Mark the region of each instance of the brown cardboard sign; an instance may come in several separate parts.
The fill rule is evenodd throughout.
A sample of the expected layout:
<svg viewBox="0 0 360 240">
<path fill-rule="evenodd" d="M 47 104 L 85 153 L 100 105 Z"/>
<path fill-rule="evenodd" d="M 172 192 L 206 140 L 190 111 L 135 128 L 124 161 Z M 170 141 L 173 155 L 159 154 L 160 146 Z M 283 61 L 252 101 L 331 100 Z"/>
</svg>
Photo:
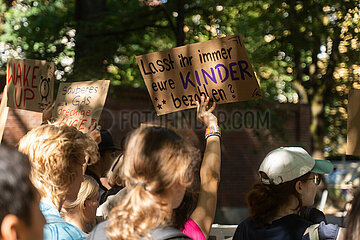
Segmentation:
<svg viewBox="0 0 360 240">
<path fill-rule="evenodd" d="M 351 155 L 360 156 L 360 123 L 359 125 L 360 119 L 360 104 L 359 106 L 360 98 L 360 90 L 356 89 L 351 89 L 349 93 L 348 104 L 348 110 L 347 131 L 347 146 L 346 153 L 347 155 Z"/>
<path fill-rule="evenodd" d="M 13 108 L 23 109 L 40 112 L 53 102 L 54 88 L 54 75 L 55 67 L 54 63 L 41 60 L 19 59 L 9 59 L 7 62 L 7 93 L 8 97 L 7 106 Z"/>
<path fill-rule="evenodd" d="M 5 127 L 7 119 L 8 113 L 7 100 L 7 86 L 5 85 L 3 92 L 3 93 L 0 105 L 0 143 L 1 143 Z"/>
<path fill-rule="evenodd" d="M 199 101 L 202 95 L 209 97 L 219 104 L 235 102 L 261 98 L 262 96 L 259 85 L 251 65 L 240 35 L 234 35 L 226 37 L 188 45 L 171 49 L 165 51 L 152 53 L 135 57 L 138 64 L 157 114 L 161 115 L 177 111 L 196 107 L 196 101 Z"/>
<path fill-rule="evenodd" d="M 77 129 L 86 133 L 93 122 L 97 123 L 100 117 L 106 98 L 110 83 L 110 80 L 99 80 L 97 81 L 89 81 L 66 83 L 60 83 L 59 89 L 55 103 L 53 115 L 59 124 L 65 124 L 76 127 Z"/>
</svg>

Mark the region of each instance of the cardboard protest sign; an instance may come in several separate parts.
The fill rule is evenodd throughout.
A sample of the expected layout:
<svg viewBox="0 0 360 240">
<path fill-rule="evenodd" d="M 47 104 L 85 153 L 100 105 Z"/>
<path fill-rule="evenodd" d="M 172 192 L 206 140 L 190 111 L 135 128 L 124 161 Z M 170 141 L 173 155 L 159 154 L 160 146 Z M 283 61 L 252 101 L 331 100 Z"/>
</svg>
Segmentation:
<svg viewBox="0 0 360 240">
<path fill-rule="evenodd" d="M 86 133 L 93 122 L 98 122 L 105 102 L 110 82 L 109 80 L 100 80 L 98 81 L 90 81 L 67 83 L 60 83 L 59 89 L 55 103 L 53 115 L 60 124 L 65 124 L 76 127 L 77 129 Z"/>
<path fill-rule="evenodd" d="M 54 88 L 54 73 L 55 67 L 54 63 L 40 60 L 20 59 L 9 59 L 7 62 L 7 93 L 8 97 L 7 106 L 13 108 L 23 109 L 40 112 L 53 102 Z"/>
<path fill-rule="evenodd" d="M 261 98 L 261 91 L 250 62 L 240 35 L 235 35 L 227 37 L 175 48 L 169 50 L 142 55 L 136 57 L 138 64 L 157 114 L 161 115 L 177 111 L 196 107 L 195 101 L 200 100 L 200 96 L 203 95 L 211 98 L 218 104 L 242 101 Z"/>
<path fill-rule="evenodd" d="M 360 156 L 360 123 L 359 125 L 360 119 L 360 90 L 355 89 L 351 89 L 349 93 L 348 106 L 348 110 L 347 131 L 347 146 L 346 153 L 347 155 L 351 155 Z"/>
<path fill-rule="evenodd" d="M 3 93 L 0 105 L 0 143 L 1 143 L 5 127 L 8 114 L 8 110 L 9 108 L 7 106 L 7 86 L 5 85 L 3 92 Z"/>
</svg>

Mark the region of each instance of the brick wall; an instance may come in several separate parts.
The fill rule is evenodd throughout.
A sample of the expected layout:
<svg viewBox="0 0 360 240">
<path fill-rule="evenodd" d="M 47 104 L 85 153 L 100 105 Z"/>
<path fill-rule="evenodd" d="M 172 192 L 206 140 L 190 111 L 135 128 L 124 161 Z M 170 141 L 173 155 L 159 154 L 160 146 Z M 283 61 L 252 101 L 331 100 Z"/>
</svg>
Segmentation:
<svg viewBox="0 0 360 240">
<path fill-rule="evenodd" d="M 218 204 L 219 207 L 246 207 L 245 195 L 257 178 L 257 169 L 267 152 L 281 146 L 299 145 L 304 146 L 307 150 L 311 150 L 311 137 L 309 129 L 311 116 L 309 107 L 304 105 L 284 104 L 278 106 L 268 103 L 264 103 L 256 109 L 248 109 L 238 110 L 236 105 L 219 105 L 216 110 L 220 121 L 229 121 L 226 123 L 222 122 L 223 133 L 222 142 L 222 165 Z M 203 151 L 204 147 L 204 129 L 195 121 L 195 111 L 188 111 L 167 115 L 160 118 L 156 117 L 149 97 L 146 90 L 136 89 L 130 89 L 112 88 L 105 105 L 100 121 L 101 126 L 110 130 L 113 135 L 116 144 L 120 145 L 123 138 L 131 129 L 138 127 L 141 122 L 152 120 L 181 125 L 186 136 Z M 41 114 L 27 111 L 10 109 L 2 142 L 11 145 L 16 145 L 19 139 L 29 130 L 41 124 Z M 257 126 L 258 120 L 251 121 L 258 113 L 263 114 L 262 120 L 269 116 L 268 129 Z M 242 126 L 230 116 L 240 116 L 248 118 L 249 122 L 243 121 Z M 278 132 L 285 137 L 285 140 L 273 133 L 276 125 L 284 132 Z M 272 118 L 271 112 L 275 112 L 284 119 Z"/>
<path fill-rule="evenodd" d="M 223 133 L 222 142 L 222 159 L 221 182 L 219 188 L 219 192 L 218 207 L 242 207 L 246 206 L 245 195 L 252 185 L 257 179 L 257 170 L 261 162 L 267 153 L 271 150 L 281 146 L 302 146 L 310 152 L 311 146 L 311 136 L 310 131 L 311 113 L 308 105 L 283 104 L 276 106 L 270 103 L 262 103 L 261 110 L 248 109 L 242 110 L 243 116 L 248 113 L 250 117 L 252 112 L 256 117 L 257 113 L 263 114 L 267 111 L 272 112 L 276 112 L 283 120 L 277 118 L 273 119 L 270 117 L 269 129 L 259 127 L 255 132 L 250 123 L 241 127 L 237 126 L 233 130 L 229 129 L 229 124 L 223 123 L 222 129 Z M 153 118 L 163 122 L 174 123 L 184 122 L 184 117 L 191 120 L 186 123 L 196 130 L 194 131 L 185 128 L 186 136 L 190 136 L 193 143 L 203 151 L 204 149 L 204 129 L 198 126 L 194 123 L 195 111 L 185 111 L 185 113 L 170 114 L 159 118 L 154 117 L 155 114 L 149 97 L 146 91 L 138 90 L 124 91 L 118 90 L 114 94 L 118 96 L 122 96 L 122 100 L 107 99 L 100 124 L 105 127 L 110 129 L 114 137 L 115 141 L 119 144 L 128 131 L 137 126 L 146 119 L 145 115 L 152 121 Z M 224 120 L 224 115 L 227 116 L 225 120 L 229 120 L 229 116 L 232 112 L 237 111 L 236 106 L 228 105 L 218 105 L 217 110 L 219 120 Z M 284 139 L 271 132 L 276 132 L 273 128 L 275 124 L 283 130 L 282 134 Z M 137 114 L 140 112 L 148 114 Z M 134 126 L 129 126 L 131 122 Z M 138 111 L 130 111 L 135 109 Z"/>
<path fill-rule="evenodd" d="M 40 125 L 42 121 L 42 113 L 33 112 L 19 109 L 13 109 L 9 108 L 8 115 L 5 127 L 3 136 L 2 143 L 12 146 L 16 146 L 21 137 L 25 135 L 28 131 Z"/>
</svg>

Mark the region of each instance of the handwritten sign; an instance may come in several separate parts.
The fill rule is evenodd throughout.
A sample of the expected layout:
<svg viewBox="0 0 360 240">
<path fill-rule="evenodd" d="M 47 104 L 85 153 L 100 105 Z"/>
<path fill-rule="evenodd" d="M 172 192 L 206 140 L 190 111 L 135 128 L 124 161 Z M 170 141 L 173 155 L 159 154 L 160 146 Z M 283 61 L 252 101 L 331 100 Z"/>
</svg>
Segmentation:
<svg viewBox="0 0 360 240">
<path fill-rule="evenodd" d="M 55 103 L 53 115 L 60 124 L 65 124 L 76 127 L 77 129 L 86 133 L 93 122 L 98 122 L 105 102 L 110 82 L 109 80 L 100 80 L 98 81 L 90 81 L 67 83 L 60 83 L 59 89 Z"/>
<path fill-rule="evenodd" d="M 3 94 L 1 99 L 0 108 L 0 144 L 2 141 L 2 139 L 6 123 L 8 114 L 8 110 L 9 108 L 7 106 L 7 86 L 5 85 L 3 92 Z"/>
<path fill-rule="evenodd" d="M 346 153 L 347 155 L 351 155 L 360 156 L 360 127 L 359 123 L 360 119 L 360 104 L 359 106 L 360 98 L 360 90 L 355 89 L 351 89 L 349 93 L 348 102 L 348 110 L 347 131 L 347 146 Z"/>
<path fill-rule="evenodd" d="M 23 109 L 40 112 L 50 104 L 53 102 L 54 88 L 54 73 L 55 67 L 54 63 L 40 60 L 20 59 L 9 59 L 7 63 L 7 93 L 8 97 L 7 106 L 13 108 Z"/>
<path fill-rule="evenodd" d="M 227 37 L 175 48 L 169 50 L 142 55 L 136 57 L 138 64 L 157 114 L 161 115 L 177 111 L 196 107 L 196 101 L 199 101 L 202 95 L 209 97 L 219 104 L 255 99 L 263 97 L 240 35 L 235 35 Z"/>
</svg>

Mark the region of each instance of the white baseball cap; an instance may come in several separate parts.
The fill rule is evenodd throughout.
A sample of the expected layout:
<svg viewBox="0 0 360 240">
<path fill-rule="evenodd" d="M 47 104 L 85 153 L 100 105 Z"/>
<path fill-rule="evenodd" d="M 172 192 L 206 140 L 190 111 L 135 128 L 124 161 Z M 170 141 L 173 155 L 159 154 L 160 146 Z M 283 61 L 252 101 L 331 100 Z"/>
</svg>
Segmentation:
<svg viewBox="0 0 360 240">
<path fill-rule="evenodd" d="M 261 178 L 261 182 L 265 184 L 273 184 L 278 185 L 278 184 L 290 181 L 302 176 L 309 172 L 320 174 L 325 174 L 329 173 L 333 170 L 333 166 L 331 162 L 327 160 L 314 160 L 303 148 L 299 147 L 282 147 L 269 152 L 260 166 L 259 171 L 265 173 L 269 179 L 265 178 Z"/>
</svg>

